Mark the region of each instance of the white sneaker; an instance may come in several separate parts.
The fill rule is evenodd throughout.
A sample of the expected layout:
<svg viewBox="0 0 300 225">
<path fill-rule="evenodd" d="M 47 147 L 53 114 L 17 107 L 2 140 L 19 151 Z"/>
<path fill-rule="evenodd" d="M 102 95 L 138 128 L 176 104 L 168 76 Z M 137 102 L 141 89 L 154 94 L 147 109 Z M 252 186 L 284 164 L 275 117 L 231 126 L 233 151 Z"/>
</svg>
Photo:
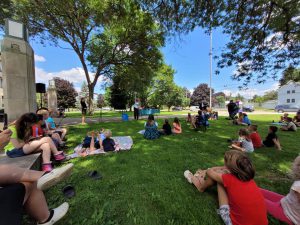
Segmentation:
<svg viewBox="0 0 300 225">
<path fill-rule="evenodd" d="M 73 163 L 70 163 L 62 167 L 54 169 L 50 172 L 44 175 L 38 180 L 37 184 L 37 188 L 41 190 L 46 190 L 63 180 L 71 175 L 72 170 L 73 166 Z"/>
<path fill-rule="evenodd" d="M 37 225 L 52 225 L 54 224 L 65 216 L 68 211 L 69 207 L 69 204 L 66 202 L 65 202 L 58 207 L 54 209 L 53 208 L 54 212 L 52 217 L 49 222 L 43 223 L 37 223 Z"/>
<path fill-rule="evenodd" d="M 189 183 L 192 183 L 191 175 L 192 176 L 194 175 L 188 170 L 187 169 L 184 173 L 184 177 L 186 178 Z"/>
</svg>

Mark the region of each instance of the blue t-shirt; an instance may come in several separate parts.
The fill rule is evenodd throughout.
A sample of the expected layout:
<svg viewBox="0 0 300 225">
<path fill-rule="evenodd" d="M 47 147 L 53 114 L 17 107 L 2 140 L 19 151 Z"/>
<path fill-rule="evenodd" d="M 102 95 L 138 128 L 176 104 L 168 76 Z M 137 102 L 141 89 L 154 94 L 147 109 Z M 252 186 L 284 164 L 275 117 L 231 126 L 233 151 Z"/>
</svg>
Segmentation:
<svg viewBox="0 0 300 225">
<path fill-rule="evenodd" d="M 50 129 L 51 128 L 55 129 L 56 128 L 55 123 L 53 119 L 54 118 L 48 117 L 47 121 L 46 119 L 47 123 L 51 124 L 50 125 Z"/>
<path fill-rule="evenodd" d="M 247 117 L 249 116 L 244 116 L 243 119 L 243 123 L 248 124 L 246 125 L 251 125 L 251 122 L 249 118 Z"/>
</svg>

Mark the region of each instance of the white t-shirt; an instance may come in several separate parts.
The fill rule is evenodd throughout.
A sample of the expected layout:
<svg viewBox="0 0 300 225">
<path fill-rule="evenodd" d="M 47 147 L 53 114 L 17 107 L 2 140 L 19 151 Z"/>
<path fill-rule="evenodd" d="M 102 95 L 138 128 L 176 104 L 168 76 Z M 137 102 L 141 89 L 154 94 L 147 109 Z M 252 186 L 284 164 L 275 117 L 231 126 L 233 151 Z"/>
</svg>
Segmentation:
<svg viewBox="0 0 300 225">
<path fill-rule="evenodd" d="M 293 122 L 290 122 L 287 124 L 287 128 L 290 130 L 297 131 L 297 127 Z"/>
<path fill-rule="evenodd" d="M 134 106 L 133 104 L 134 108 L 135 108 L 139 109 L 140 107 L 140 102 L 135 102 Z"/>
<path fill-rule="evenodd" d="M 299 181 L 295 181 L 291 187 L 290 191 L 288 195 L 281 199 L 281 205 L 283 209 L 285 215 L 295 224 L 300 224 L 300 202 L 298 198 L 297 197 L 296 192 L 300 193 L 300 179 Z"/>
</svg>

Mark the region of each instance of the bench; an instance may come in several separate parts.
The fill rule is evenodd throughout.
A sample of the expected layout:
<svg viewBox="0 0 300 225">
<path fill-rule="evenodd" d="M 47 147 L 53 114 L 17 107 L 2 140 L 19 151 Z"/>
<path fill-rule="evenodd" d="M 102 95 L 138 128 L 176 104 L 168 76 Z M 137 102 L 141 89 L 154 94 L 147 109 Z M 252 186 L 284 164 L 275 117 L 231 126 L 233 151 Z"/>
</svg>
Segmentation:
<svg viewBox="0 0 300 225">
<path fill-rule="evenodd" d="M 1 153 L 3 154 L 0 154 L 0 165 L 3 165 L 8 164 L 12 165 L 26 169 L 38 170 L 39 172 L 41 169 L 41 153 L 32 154 L 25 156 L 15 158 L 11 158 L 7 157 L 5 153 Z"/>
</svg>

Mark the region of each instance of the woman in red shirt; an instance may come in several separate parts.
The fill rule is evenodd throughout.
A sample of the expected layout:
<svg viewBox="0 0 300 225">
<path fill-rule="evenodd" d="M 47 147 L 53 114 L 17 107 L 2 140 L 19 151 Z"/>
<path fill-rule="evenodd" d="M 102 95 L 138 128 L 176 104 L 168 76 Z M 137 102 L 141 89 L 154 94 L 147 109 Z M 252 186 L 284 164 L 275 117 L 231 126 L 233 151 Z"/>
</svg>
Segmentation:
<svg viewBox="0 0 300 225">
<path fill-rule="evenodd" d="M 253 179 L 255 174 L 255 171 L 251 161 L 245 153 L 236 150 L 232 150 L 225 153 L 224 160 L 225 167 L 218 167 L 210 168 L 205 171 L 198 170 L 194 176 L 190 171 L 185 171 L 184 175 L 190 183 L 193 183 L 199 191 L 203 192 L 207 188 L 217 183 L 218 196 L 220 208 L 219 208 L 218 213 L 221 217 L 226 225 L 266 225 L 268 224 L 266 207 L 263 196 L 260 190 Z"/>
</svg>

